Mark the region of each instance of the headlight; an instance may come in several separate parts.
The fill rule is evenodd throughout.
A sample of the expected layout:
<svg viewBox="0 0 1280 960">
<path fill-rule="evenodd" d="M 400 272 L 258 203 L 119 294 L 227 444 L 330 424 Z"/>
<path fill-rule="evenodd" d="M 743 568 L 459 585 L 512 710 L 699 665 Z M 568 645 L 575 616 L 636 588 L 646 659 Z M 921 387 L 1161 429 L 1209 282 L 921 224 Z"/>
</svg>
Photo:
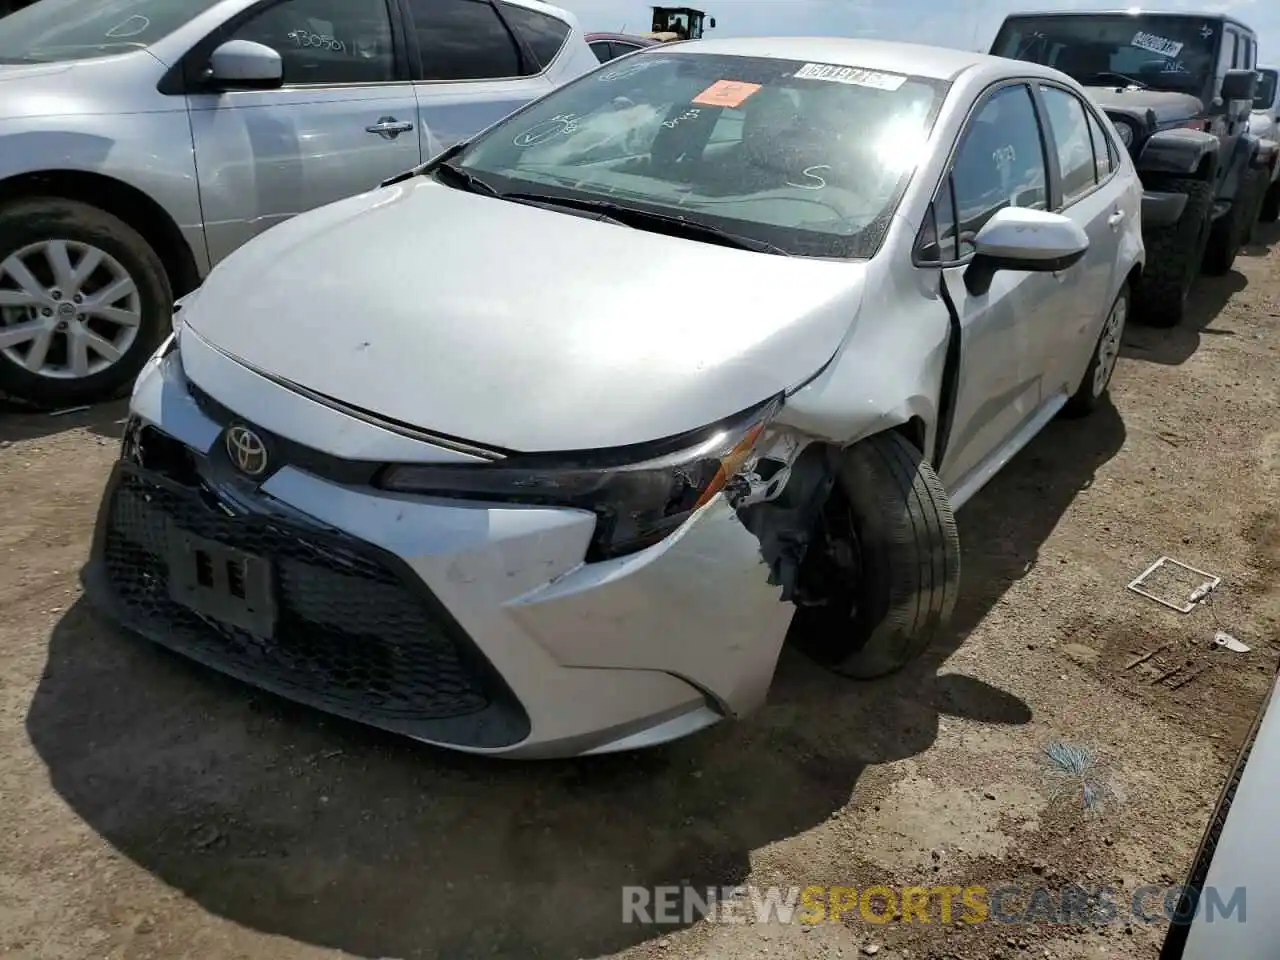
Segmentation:
<svg viewBox="0 0 1280 960">
<path fill-rule="evenodd" d="M 751 463 L 760 435 L 781 406 L 780 396 L 721 423 L 668 442 L 616 450 L 567 455 L 521 454 L 490 464 L 393 465 L 383 469 L 375 483 L 386 490 L 433 496 L 580 508 L 596 513 L 597 523 L 587 560 L 591 562 L 633 553 L 660 541 L 672 533 L 696 510 L 707 503 Z"/>
<path fill-rule="evenodd" d="M 1135 132 L 1133 126 L 1125 121 L 1115 120 L 1113 122 L 1119 136 L 1120 141 L 1128 148 L 1131 148 L 1135 139 Z"/>
</svg>

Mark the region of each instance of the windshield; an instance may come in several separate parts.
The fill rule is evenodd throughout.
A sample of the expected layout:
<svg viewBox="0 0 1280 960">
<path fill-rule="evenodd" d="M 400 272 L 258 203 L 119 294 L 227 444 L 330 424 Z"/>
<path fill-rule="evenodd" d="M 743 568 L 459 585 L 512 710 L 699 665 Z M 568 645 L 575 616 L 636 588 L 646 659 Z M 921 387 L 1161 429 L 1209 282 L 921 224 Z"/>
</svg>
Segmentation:
<svg viewBox="0 0 1280 960">
<path fill-rule="evenodd" d="M 537 193 L 549 198 L 601 200 L 688 220 L 772 245 L 792 255 L 859 258 L 874 255 L 924 146 L 948 86 L 941 82 L 847 67 L 760 58 L 664 52 L 660 46 L 603 67 L 558 90 L 488 132 L 462 153 L 458 164 L 503 192 Z"/>
<path fill-rule="evenodd" d="M 1258 70 L 1259 80 L 1254 102 L 1254 109 L 1261 110 L 1269 110 L 1274 102 L 1276 93 L 1278 74 L 1276 70 L 1270 69 Z"/>
<path fill-rule="evenodd" d="M 34 63 L 79 60 L 118 54 L 146 47 L 173 31 L 219 0 L 39 0 L 34 4 L 0 19 L 0 63 Z"/>
<path fill-rule="evenodd" d="M 1006 19 L 991 50 L 994 55 L 1044 64 L 1064 72 L 1083 84 L 1099 86 L 1133 84 L 1165 91 L 1201 94 L 1213 76 L 1219 29 L 1215 21 L 1189 17 L 1153 15 L 1111 15 L 1020 17 Z"/>
</svg>

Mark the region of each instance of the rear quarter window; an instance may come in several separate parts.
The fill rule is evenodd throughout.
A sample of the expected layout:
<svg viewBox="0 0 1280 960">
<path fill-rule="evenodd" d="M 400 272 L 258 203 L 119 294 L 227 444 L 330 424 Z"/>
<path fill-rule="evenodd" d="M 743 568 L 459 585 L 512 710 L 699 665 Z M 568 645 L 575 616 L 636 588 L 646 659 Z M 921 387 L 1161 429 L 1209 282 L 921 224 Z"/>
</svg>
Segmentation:
<svg viewBox="0 0 1280 960">
<path fill-rule="evenodd" d="M 519 38 L 531 51 L 541 67 L 545 68 L 553 62 L 563 48 L 571 30 L 568 24 L 556 17 L 523 7 L 504 3 L 500 7 L 504 18 Z"/>
</svg>

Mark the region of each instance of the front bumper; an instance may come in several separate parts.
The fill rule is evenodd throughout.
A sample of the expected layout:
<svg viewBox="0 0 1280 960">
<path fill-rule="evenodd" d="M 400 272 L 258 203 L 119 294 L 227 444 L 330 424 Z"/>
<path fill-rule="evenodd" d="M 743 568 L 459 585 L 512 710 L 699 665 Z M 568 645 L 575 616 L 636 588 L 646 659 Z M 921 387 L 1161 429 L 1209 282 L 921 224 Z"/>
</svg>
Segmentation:
<svg viewBox="0 0 1280 960">
<path fill-rule="evenodd" d="M 344 416 L 265 380 L 192 337 L 183 354 L 206 402 L 197 402 L 176 351 L 155 360 L 144 370 L 134 391 L 130 437 L 105 494 L 85 584 L 89 598 L 133 631 L 229 675 L 297 701 L 429 743 L 471 752 L 524 757 L 567 756 L 638 748 L 680 737 L 727 717 L 745 714 L 764 702 L 792 612 L 768 583 L 758 544 L 722 498 L 714 499 L 669 539 L 635 555 L 592 565 L 582 563 L 595 520 L 584 511 L 440 500 L 389 494 L 288 463 L 254 489 L 219 468 L 224 404 L 268 434 L 282 435 L 280 417 L 293 417 L 292 438 L 331 438 L 311 457 L 342 457 L 351 449 L 375 450 L 384 440 L 370 424 Z M 174 531 L 267 560 L 273 570 L 275 629 L 267 641 L 232 621 L 194 613 L 171 595 Z M 414 445 L 413 460 L 447 459 L 451 453 L 399 435 L 391 442 Z"/>
</svg>

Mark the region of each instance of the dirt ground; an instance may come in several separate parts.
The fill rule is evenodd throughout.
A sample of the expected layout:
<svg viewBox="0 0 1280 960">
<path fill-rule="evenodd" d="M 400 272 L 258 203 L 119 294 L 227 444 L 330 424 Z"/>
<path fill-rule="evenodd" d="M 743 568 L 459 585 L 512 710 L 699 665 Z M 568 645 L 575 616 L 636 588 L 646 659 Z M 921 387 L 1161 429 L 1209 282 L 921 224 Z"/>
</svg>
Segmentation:
<svg viewBox="0 0 1280 960">
<path fill-rule="evenodd" d="M 965 591 L 951 640 L 906 674 L 872 685 L 849 684 L 788 654 L 766 709 L 753 718 L 650 753 L 577 762 L 516 764 L 455 757 L 379 735 L 261 695 L 114 631 L 85 608 L 76 581 L 124 412 L 120 405 L 61 416 L 0 413 L 0 952 L 30 958 L 597 957 L 1036 958 L 1154 957 L 1161 924 L 1055 925 L 868 923 L 854 911 L 842 923 L 623 925 L 623 885 L 1030 885 L 1109 884 L 1124 890 L 1181 881 L 1220 785 L 1280 655 L 1280 415 L 1280 231 L 1268 230 L 1239 259 L 1235 273 L 1199 284 L 1192 323 L 1174 332 L 1131 329 L 1114 387 L 1115 406 L 1086 421 L 1054 424 L 961 514 Z M 1184 617 L 1126 591 L 1125 584 L 1163 553 L 1223 577 L 1209 604 Z M 1088 748 L 1097 762 L 1080 776 L 1053 775 L 1044 750 L 1057 741 Z M 1219 628 L 1253 647 L 1243 655 L 1210 647 Z"/>
</svg>

